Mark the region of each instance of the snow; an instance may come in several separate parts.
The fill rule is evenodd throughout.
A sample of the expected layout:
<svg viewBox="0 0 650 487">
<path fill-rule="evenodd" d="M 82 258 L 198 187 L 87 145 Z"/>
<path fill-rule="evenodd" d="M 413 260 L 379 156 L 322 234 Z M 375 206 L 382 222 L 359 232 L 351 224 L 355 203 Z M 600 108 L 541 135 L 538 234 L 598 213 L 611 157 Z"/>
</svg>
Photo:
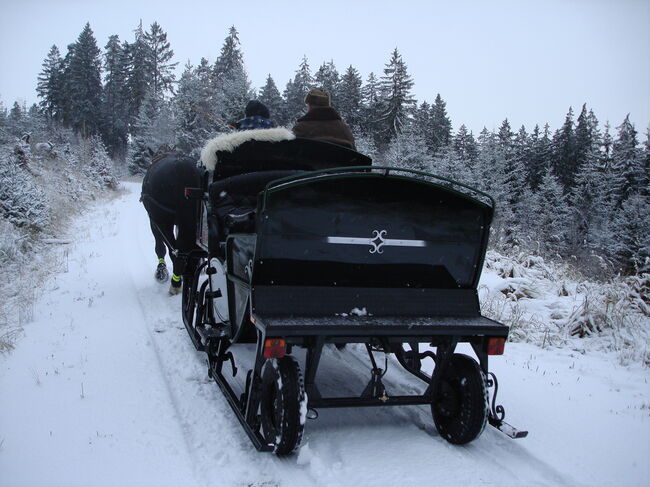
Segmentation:
<svg viewBox="0 0 650 487">
<path fill-rule="evenodd" d="M 146 214 L 138 201 L 139 184 L 126 182 L 126 193 L 111 203 L 96 205 L 65 238 L 74 242 L 60 248 L 68 252 L 68 269 L 38 286 L 33 322 L 26 324 L 13 352 L 0 356 L 0 487 L 140 485 L 144 486 L 304 486 L 417 485 L 556 486 L 646 486 L 650 479 L 650 371 L 637 360 L 622 366 L 618 352 L 574 346 L 572 341 L 541 346 L 542 332 L 530 343 L 507 343 L 504 356 L 491 358 L 491 369 L 499 378 L 498 404 L 504 404 L 508 423 L 531 432 L 527 438 L 513 441 L 489 426 L 475 442 L 463 447 L 450 445 L 436 433 L 428 407 L 322 409 L 317 420 L 306 422 L 302 449 L 288 460 L 256 452 L 215 383 L 207 378 L 205 355 L 195 351 L 179 318 L 180 296 L 167 296 L 166 286 L 154 282 L 156 259 Z M 359 394 L 371 376 L 364 347 L 352 345 L 341 351 L 325 346 L 318 380 L 324 393 Z M 391 358 L 384 381 L 388 395 L 421 391 L 421 382 L 401 370 Z M 538 306 L 540 324 L 552 313 L 547 306 L 567 297 L 551 296 L 542 288 L 543 299 L 518 300 L 522 306 Z M 482 282 L 489 293 L 505 279 L 489 268 Z M 565 318 L 569 305 L 556 306 Z M 423 363 L 432 369 L 431 359 Z"/>
</svg>

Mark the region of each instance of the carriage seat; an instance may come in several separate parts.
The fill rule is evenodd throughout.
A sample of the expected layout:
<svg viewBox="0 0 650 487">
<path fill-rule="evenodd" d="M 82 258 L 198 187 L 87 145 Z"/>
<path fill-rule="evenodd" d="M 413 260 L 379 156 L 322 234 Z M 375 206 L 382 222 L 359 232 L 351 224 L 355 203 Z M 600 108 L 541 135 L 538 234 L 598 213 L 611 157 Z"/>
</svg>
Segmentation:
<svg viewBox="0 0 650 487">
<path fill-rule="evenodd" d="M 211 235 L 208 236 L 211 242 L 222 244 L 230 233 L 255 233 L 255 220 L 258 194 L 263 191 L 269 182 L 286 177 L 297 175 L 305 171 L 291 170 L 273 170 L 248 173 L 221 179 L 211 183 L 209 187 L 210 213 L 208 217 L 213 222 L 209 227 Z"/>
</svg>

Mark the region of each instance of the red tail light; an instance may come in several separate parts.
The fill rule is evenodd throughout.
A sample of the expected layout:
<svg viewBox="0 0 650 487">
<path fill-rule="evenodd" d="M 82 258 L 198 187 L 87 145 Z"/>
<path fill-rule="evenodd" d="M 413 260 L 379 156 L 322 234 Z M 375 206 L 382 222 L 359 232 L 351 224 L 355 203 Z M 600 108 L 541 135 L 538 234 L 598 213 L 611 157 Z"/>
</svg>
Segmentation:
<svg viewBox="0 0 650 487">
<path fill-rule="evenodd" d="M 488 337 L 487 355 L 503 355 L 506 339 L 501 337 Z"/>
<path fill-rule="evenodd" d="M 284 338 L 266 338 L 264 345 L 264 357 L 268 359 L 273 358 L 281 358 L 285 356 L 286 352 L 286 342 Z"/>
</svg>

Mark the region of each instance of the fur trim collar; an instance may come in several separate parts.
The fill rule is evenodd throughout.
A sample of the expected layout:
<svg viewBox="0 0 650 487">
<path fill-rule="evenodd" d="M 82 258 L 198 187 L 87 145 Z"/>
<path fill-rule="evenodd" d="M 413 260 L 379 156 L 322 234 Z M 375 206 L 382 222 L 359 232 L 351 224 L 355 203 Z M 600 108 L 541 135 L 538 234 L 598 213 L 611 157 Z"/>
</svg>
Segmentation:
<svg viewBox="0 0 650 487">
<path fill-rule="evenodd" d="M 315 121 L 330 121 L 341 120 L 341 117 L 335 109 L 331 107 L 313 107 L 307 114 L 302 117 L 298 119 L 298 122 Z"/>
<path fill-rule="evenodd" d="M 210 171 L 214 171 L 218 162 L 217 152 L 232 152 L 239 146 L 246 142 L 253 140 L 268 142 L 276 142 L 295 139 L 295 135 L 287 129 L 282 127 L 277 128 L 249 130 L 245 131 L 231 133 L 218 136 L 208 141 L 201 151 L 201 160 L 204 166 Z"/>
</svg>

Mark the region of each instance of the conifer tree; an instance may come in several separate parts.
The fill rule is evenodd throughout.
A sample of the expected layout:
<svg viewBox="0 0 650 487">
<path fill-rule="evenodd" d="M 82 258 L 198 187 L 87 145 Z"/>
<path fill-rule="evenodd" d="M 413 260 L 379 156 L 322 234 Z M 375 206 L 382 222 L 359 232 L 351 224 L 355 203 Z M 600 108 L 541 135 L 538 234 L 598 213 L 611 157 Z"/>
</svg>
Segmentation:
<svg viewBox="0 0 650 487">
<path fill-rule="evenodd" d="M 206 141 L 211 137 L 226 129 L 216 121 L 213 115 L 216 111 L 212 82 L 212 71 L 206 59 L 202 58 L 200 64 L 195 68 L 188 62 L 180 79 L 175 99 L 178 129 L 176 143 L 179 151 L 192 157 L 198 157 L 201 149 Z"/>
<path fill-rule="evenodd" d="M 49 119 L 58 120 L 62 118 L 63 100 L 64 95 L 63 90 L 63 60 L 56 45 L 53 45 L 42 65 L 43 69 L 38 77 L 37 91 L 39 99 L 41 97 L 40 106 Z"/>
<path fill-rule="evenodd" d="M 268 107 L 271 117 L 278 125 L 285 126 L 288 122 L 286 115 L 286 105 L 270 73 L 267 77 L 266 82 L 258 94 L 258 99 Z"/>
<path fill-rule="evenodd" d="M 380 89 L 382 104 L 382 115 L 380 121 L 380 128 L 383 143 L 387 143 L 406 126 L 410 118 L 415 101 L 411 93 L 412 88 L 414 83 L 407 71 L 407 67 L 396 47 L 391 55 L 389 62 L 385 65 L 384 74 L 381 78 Z"/>
<path fill-rule="evenodd" d="M 478 146 L 472 132 L 468 132 L 466 127 L 463 123 L 460 127 L 457 133 L 453 138 L 452 143 L 453 150 L 457 153 L 459 158 L 464 161 L 471 167 L 475 166 L 478 155 Z"/>
<path fill-rule="evenodd" d="M 580 170 L 581 166 L 586 163 L 593 155 L 594 144 L 593 140 L 594 134 L 593 120 L 589 115 L 585 104 L 584 103 L 582 109 L 577 121 L 575 133 L 575 167 L 576 175 Z"/>
<path fill-rule="evenodd" d="M 553 169 L 554 173 L 562 184 L 567 193 L 574 184 L 575 175 L 577 171 L 574 124 L 573 119 L 573 109 L 570 107 L 565 119 L 565 121 L 561 129 L 556 132 L 553 138 Z"/>
<path fill-rule="evenodd" d="M 548 124 L 546 124 L 543 134 L 540 134 L 540 130 L 537 124 L 531 133 L 529 138 L 528 159 L 525 161 L 526 165 L 526 181 L 529 187 L 534 191 L 539 187 L 543 175 L 549 168 L 550 140 L 548 136 L 549 132 Z"/>
<path fill-rule="evenodd" d="M 589 159 L 581 167 L 576 177 L 575 187 L 570 194 L 571 205 L 570 209 L 573 224 L 567 233 L 568 241 L 571 247 L 571 253 L 580 254 L 581 252 L 607 249 L 610 240 L 609 216 L 614 210 L 607 196 L 606 180 L 602 179 L 602 174 L 598 169 L 596 161 Z"/>
<path fill-rule="evenodd" d="M 293 80 L 288 83 L 284 92 L 284 96 L 287 106 L 287 117 L 290 125 L 294 124 L 296 119 L 302 116 L 305 112 L 305 108 L 304 99 L 309 90 L 313 87 L 313 79 L 311 75 L 309 64 L 306 56 L 304 56 L 296 73 Z"/>
<path fill-rule="evenodd" d="M 221 118 L 227 121 L 235 121 L 244 117 L 245 105 L 252 96 L 250 84 L 246 73 L 237 30 L 233 25 L 225 39 L 219 57 L 215 63 L 213 76 L 214 76 L 217 100 L 218 114 Z"/>
<path fill-rule="evenodd" d="M 102 101 L 102 136 L 110 155 L 115 158 L 123 158 L 126 154 L 126 148 L 128 136 L 129 102 L 127 83 L 128 69 L 128 60 L 125 46 L 121 44 L 118 35 L 111 35 L 105 47 L 104 68 L 105 74 Z"/>
<path fill-rule="evenodd" d="M 531 234 L 540 244 L 541 250 L 553 255 L 565 253 L 567 237 L 566 233 L 570 223 L 570 218 L 563 187 L 554 174 L 549 170 L 544 173 L 539 189 L 534 195 L 533 202 L 529 216 L 525 224 L 532 230 Z"/>
<path fill-rule="evenodd" d="M 375 141 L 375 147 L 380 139 L 380 128 L 382 113 L 381 88 L 378 80 L 372 71 L 367 77 L 366 84 L 362 86 L 361 92 L 362 96 L 362 109 L 361 107 L 362 121 L 360 131 L 367 134 L 372 135 Z"/>
<path fill-rule="evenodd" d="M 140 112 L 140 107 L 149 90 L 152 79 L 151 72 L 151 57 L 150 48 L 146 40 L 142 25 L 142 20 L 134 31 L 135 37 L 134 42 L 127 45 L 126 53 L 128 57 L 128 69 L 127 86 L 130 102 L 129 125 L 131 133 L 136 133 L 135 124 Z"/>
<path fill-rule="evenodd" d="M 129 163 L 128 167 L 131 174 L 143 174 L 150 165 L 149 149 L 156 151 L 160 145 L 173 145 L 176 137 L 176 130 L 170 105 L 168 101 L 163 99 L 160 93 L 156 95 L 152 90 L 145 98 L 142 104 L 135 128 L 136 132 L 129 153 Z"/>
<path fill-rule="evenodd" d="M 438 93 L 431 109 L 431 128 L 430 147 L 433 152 L 437 152 L 440 148 L 445 147 L 449 144 L 451 136 L 451 121 L 447 115 L 446 108 L 446 104 Z"/>
<path fill-rule="evenodd" d="M 625 273 L 641 273 L 650 271 L 650 231 L 650 202 L 647 196 L 637 193 L 632 193 L 627 199 L 622 202 L 621 207 L 617 212 L 615 223 L 613 227 L 613 252 Z"/>
<path fill-rule="evenodd" d="M 361 132 L 362 120 L 362 80 L 360 74 L 354 67 L 350 65 L 340 80 L 337 103 L 337 108 L 341 116 L 354 132 Z"/>
<path fill-rule="evenodd" d="M 328 62 L 324 62 L 319 68 L 314 76 L 314 86 L 325 90 L 330 93 L 330 101 L 332 106 L 338 109 L 339 107 L 339 87 L 340 79 L 339 74 L 332 59 Z"/>
<path fill-rule="evenodd" d="M 152 90 L 154 96 L 165 95 L 172 91 L 175 78 L 174 70 L 178 63 L 171 63 L 174 53 L 167 39 L 167 34 L 162 29 L 158 23 L 154 22 L 150 27 L 150 30 L 143 34 L 143 39 L 148 46 L 148 52 L 149 56 L 148 63 L 150 82 L 150 90 Z"/>
<path fill-rule="evenodd" d="M 100 52 L 89 24 L 87 23 L 78 38 L 77 42 L 69 46 L 69 55 L 68 68 L 65 79 L 70 106 L 70 123 L 73 129 L 85 137 L 98 133 L 100 128 L 101 120 L 101 99 L 102 93 Z"/>
<path fill-rule="evenodd" d="M 644 179 L 644 165 L 638 147 L 637 133 L 629 118 L 629 113 L 621 125 L 617 127 L 618 135 L 612 149 L 612 161 L 615 178 L 613 185 L 616 196 L 618 207 L 631 195 L 641 193 L 641 185 Z"/>
<path fill-rule="evenodd" d="M 427 150 L 424 138 L 410 127 L 405 127 L 405 129 L 397 134 L 392 140 L 389 145 L 385 155 L 386 162 L 391 166 L 415 170 L 426 171 L 431 170 L 432 159 Z"/>
<path fill-rule="evenodd" d="M 413 130 L 417 131 L 423 138 L 426 141 L 427 147 L 431 149 L 432 135 L 432 119 L 431 106 L 424 100 L 420 105 L 413 110 Z M 432 149 L 431 151 L 432 155 L 434 152 Z"/>
</svg>

